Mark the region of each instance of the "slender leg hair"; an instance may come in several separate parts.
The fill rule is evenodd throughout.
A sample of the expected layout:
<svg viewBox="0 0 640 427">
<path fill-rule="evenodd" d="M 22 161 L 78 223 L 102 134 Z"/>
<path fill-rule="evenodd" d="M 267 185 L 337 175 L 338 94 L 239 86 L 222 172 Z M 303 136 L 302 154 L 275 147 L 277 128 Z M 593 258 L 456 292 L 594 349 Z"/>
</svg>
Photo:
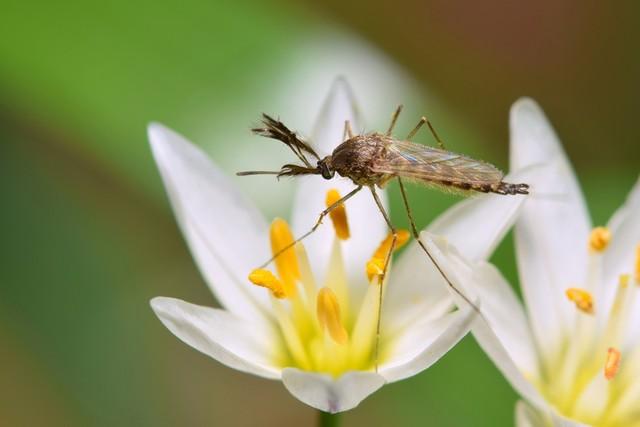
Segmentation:
<svg viewBox="0 0 640 427">
<path fill-rule="evenodd" d="M 408 142 L 409 141 L 410 141 L 413 136 L 415 136 L 415 135 L 424 124 L 427 120 L 426 117 L 423 116 L 418 123 L 414 128 L 408 135 L 406 138 Z"/>
<path fill-rule="evenodd" d="M 402 197 L 407 215 L 411 226 L 413 236 L 416 240 L 421 248 L 425 253 L 452 290 L 458 294 L 462 299 L 472 307 L 477 314 L 483 317 L 478 307 L 471 301 L 455 286 L 436 261 L 426 247 L 422 241 L 416 227 L 406 193 L 402 179 L 397 176 Z"/>
<path fill-rule="evenodd" d="M 281 254 L 292 247 L 299 242 L 303 240 L 314 232 L 318 228 L 325 216 L 329 214 L 330 212 L 341 204 L 345 202 L 354 195 L 362 189 L 362 186 L 358 186 L 353 190 L 340 199 L 329 206 L 324 210 L 320 214 L 316 222 L 312 228 L 307 232 L 277 252 L 267 261 L 257 268 L 264 268 L 273 261 Z"/>
<path fill-rule="evenodd" d="M 397 239 L 397 232 L 384 208 L 380 199 L 376 192 L 375 187 L 371 186 L 370 189 L 374 199 L 388 226 L 392 234 L 392 241 L 388 252 L 386 256 L 382 273 L 378 280 L 378 304 L 376 330 L 375 355 L 374 356 L 375 370 L 378 371 L 379 348 L 381 325 L 382 302 L 383 296 L 383 287 L 387 271 Z"/>
<path fill-rule="evenodd" d="M 420 120 L 413 130 L 409 133 L 407 137 L 406 136 L 407 141 L 411 140 L 421 128 L 426 122 L 431 132 L 437 143 L 440 149 L 445 149 L 444 143 L 442 141 L 439 137 L 431 123 L 425 116 L 421 116 Z"/>
<path fill-rule="evenodd" d="M 426 122 L 432 134 L 437 142 L 440 149 L 445 149 L 445 145 L 439 137 L 431 123 L 426 117 L 422 117 Z"/>
<path fill-rule="evenodd" d="M 386 136 L 390 136 L 394 128 L 398 118 L 403 108 L 403 104 L 400 104 L 393 113 L 391 122 L 389 127 L 386 133 Z"/>
</svg>

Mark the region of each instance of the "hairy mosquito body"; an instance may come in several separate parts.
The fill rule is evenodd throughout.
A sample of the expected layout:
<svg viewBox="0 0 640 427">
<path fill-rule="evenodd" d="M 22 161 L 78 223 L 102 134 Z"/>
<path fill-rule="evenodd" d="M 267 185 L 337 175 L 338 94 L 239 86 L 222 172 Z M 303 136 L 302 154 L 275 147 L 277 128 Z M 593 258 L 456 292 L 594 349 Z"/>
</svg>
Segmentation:
<svg viewBox="0 0 640 427">
<path fill-rule="evenodd" d="M 511 184 L 502 181 L 503 174 L 492 165 L 459 154 L 406 141 L 400 141 L 381 133 L 371 133 L 351 137 L 338 146 L 331 155 L 319 160 L 319 166 L 336 172 L 341 176 L 351 179 L 356 185 L 384 187 L 390 180 L 396 176 L 449 190 L 462 192 L 471 191 L 487 193 L 491 192 L 504 195 L 527 194 L 528 185 L 524 184 Z"/>
<path fill-rule="evenodd" d="M 529 187 L 526 183 L 513 184 L 503 181 L 504 174 L 491 164 L 445 150 L 444 145 L 428 120 L 424 116 L 404 140 L 395 139 L 391 134 L 402 108 L 400 105 L 393 114 L 391 123 L 386 133 L 375 132 L 354 136 L 349 121 L 345 121 L 343 142 L 336 147 L 330 155 L 320 158 L 310 145 L 278 120 L 263 113 L 263 127 L 251 129 L 256 134 L 278 140 L 288 146 L 303 164 L 285 164 L 280 171 L 257 171 L 237 172 L 239 176 L 271 174 L 278 177 L 304 175 L 320 175 L 329 181 L 337 174 L 352 181 L 356 185 L 353 190 L 321 212 L 316 222 L 310 230 L 279 251 L 261 267 L 266 266 L 281 254 L 313 233 L 332 210 L 341 205 L 365 187 L 369 189 L 376 204 L 391 231 L 392 240 L 379 281 L 379 299 L 377 319 L 375 358 L 376 371 L 378 366 L 378 343 L 380 335 L 380 323 L 384 280 L 397 238 L 397 231 L 378 196 L 376 188 L 383 188 L 392 179 L 397 179 L 413 236 L 450 288 L 472 307 L 478 315 L 482 317 L 477 305 L 461 292 L 446 275 L 422 241 L 415 224 L 404 186 L 403 179 L 446 191 L 465 194 L 476 192 L 506 195 L 527 195 Z M 409 141 L 426 122 L 439 147 L 435 148 Z M 314 166 L 306 156 L 312 156 L 315 160 Z"/>
</svg>

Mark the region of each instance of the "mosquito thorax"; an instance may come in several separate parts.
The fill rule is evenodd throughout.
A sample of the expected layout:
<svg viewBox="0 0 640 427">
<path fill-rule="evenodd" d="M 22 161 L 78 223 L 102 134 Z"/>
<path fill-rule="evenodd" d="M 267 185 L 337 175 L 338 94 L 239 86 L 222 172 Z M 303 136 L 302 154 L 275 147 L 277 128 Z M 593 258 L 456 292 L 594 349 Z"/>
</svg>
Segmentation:
<svg viewBox="0 0 640 427">
<path fill-rule="evenodd" d="M 329 180 L 333 178 L 336 171 L 331 168 L 331 156 L 326 156 L 326 157 L 322 159 L 317 162 L 317 166 L 320 171 L 320 173 L 324 179 Z"/>
<path fill-rule="evenodd" d="M 385 148 L 391 139 L 381 134 L 375 133 L 369 134 L 357 135 L 345 141 L 337 147 L 335 149 L 332 154 L 331 164 L 332 168 L 341 176 L 349 178 L 357 185 L 379 185 L 384 178 L 383 174 L 377 173 L 371 170 L 372 163 L 384 152 Z"/>
</svg>

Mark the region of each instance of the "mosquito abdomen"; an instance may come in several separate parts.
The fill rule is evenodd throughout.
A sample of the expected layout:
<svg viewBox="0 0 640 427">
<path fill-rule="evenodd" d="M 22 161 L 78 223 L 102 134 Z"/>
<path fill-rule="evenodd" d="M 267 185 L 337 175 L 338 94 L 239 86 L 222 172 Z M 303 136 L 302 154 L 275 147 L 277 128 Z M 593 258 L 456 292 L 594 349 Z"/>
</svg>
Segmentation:
<svg viewBox="0 0 640 427">
<path fill-rule="evenodd" d="M 529 194 L 528 190 L 530 185 L 522 183 L 515 184 L 504 182 L 500 182 L 496 188 L 491 190 L 491 192 L 499 194 L 508 195 L 514 195 L 521 194 L 525 195 Z"/>
</svg>

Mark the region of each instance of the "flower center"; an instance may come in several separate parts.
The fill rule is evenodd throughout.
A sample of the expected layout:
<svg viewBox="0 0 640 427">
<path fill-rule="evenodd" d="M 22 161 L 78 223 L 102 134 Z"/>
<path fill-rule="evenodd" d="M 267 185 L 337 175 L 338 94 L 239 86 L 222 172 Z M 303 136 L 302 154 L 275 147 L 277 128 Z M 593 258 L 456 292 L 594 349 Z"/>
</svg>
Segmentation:
<svg viewBox="0 0 640 427">
<path fill-rule="evenodd" d="M 366 273 L 369 283 L 364 296 L 357 300 L 348 283 L 342 253 L 342 244 L 351 237 L 345 206 L 341 204 L 328 213 L 335 232 L 331 254 L 322 286 L 317 286 L 305 248 L 300 242 L 281 252 L 295 241 L 286 221 L 277 218 L 273 221 L 270 228 L 270 239 L 272 254 L 279 254 L 275 259 L 275 274 L 267 269 L 256 269 L 249 274 L 250 282 L 269 291 L 280 340 L 276 343 L 277 365 L 284 367 L 297 367 L 304 370 L 328 373 L 336 377 L 349 370 L 372 370 L 384 360 L 392 343 L 392 339 L 382 339 L 377 353 L 380 360 L 375 361 L 376 329 L 378 312 L 380 277 L 391 248 L 393 236 L 388 235 L 376 250 L 366 266 Z M 341 199 L 339 192 L 334 189 L 327 193 L 325 203 L 329 207 Z M 409 233 L 403 229 L 397 232 L 395 250 L 408 241 Z"/>
<path fill-rule="evenodd" d="M 635 281 L 633 286 L 629 286 L 630 274 L 620 274 L 612 301 L 608 305 L 606 296 L 608 283 L 602 283 L 602 258 L 612 238 L 611 232 L 606 227 L 595 227 L 588 239 L 589 260 L 586 282 L 580 287 L 568 288 L 565 293 L 568 299 L 577 309 L 573 327 L 565 339 L 565 345 L 559 353 L 550 359 L 554 366 L 545 366 L 543 377 L 538 385 L 541 390 L 563 415 L 589 425 L 608 426 L 631 426 L 638 415 L 637 403 L 640 399 L 640 387 L 635 379 L 640 373 L 640 342 L 631 331 L 635 305 L 640 303 L 640 244 L 636 249 L 634 268 Z"/>
</svg>

